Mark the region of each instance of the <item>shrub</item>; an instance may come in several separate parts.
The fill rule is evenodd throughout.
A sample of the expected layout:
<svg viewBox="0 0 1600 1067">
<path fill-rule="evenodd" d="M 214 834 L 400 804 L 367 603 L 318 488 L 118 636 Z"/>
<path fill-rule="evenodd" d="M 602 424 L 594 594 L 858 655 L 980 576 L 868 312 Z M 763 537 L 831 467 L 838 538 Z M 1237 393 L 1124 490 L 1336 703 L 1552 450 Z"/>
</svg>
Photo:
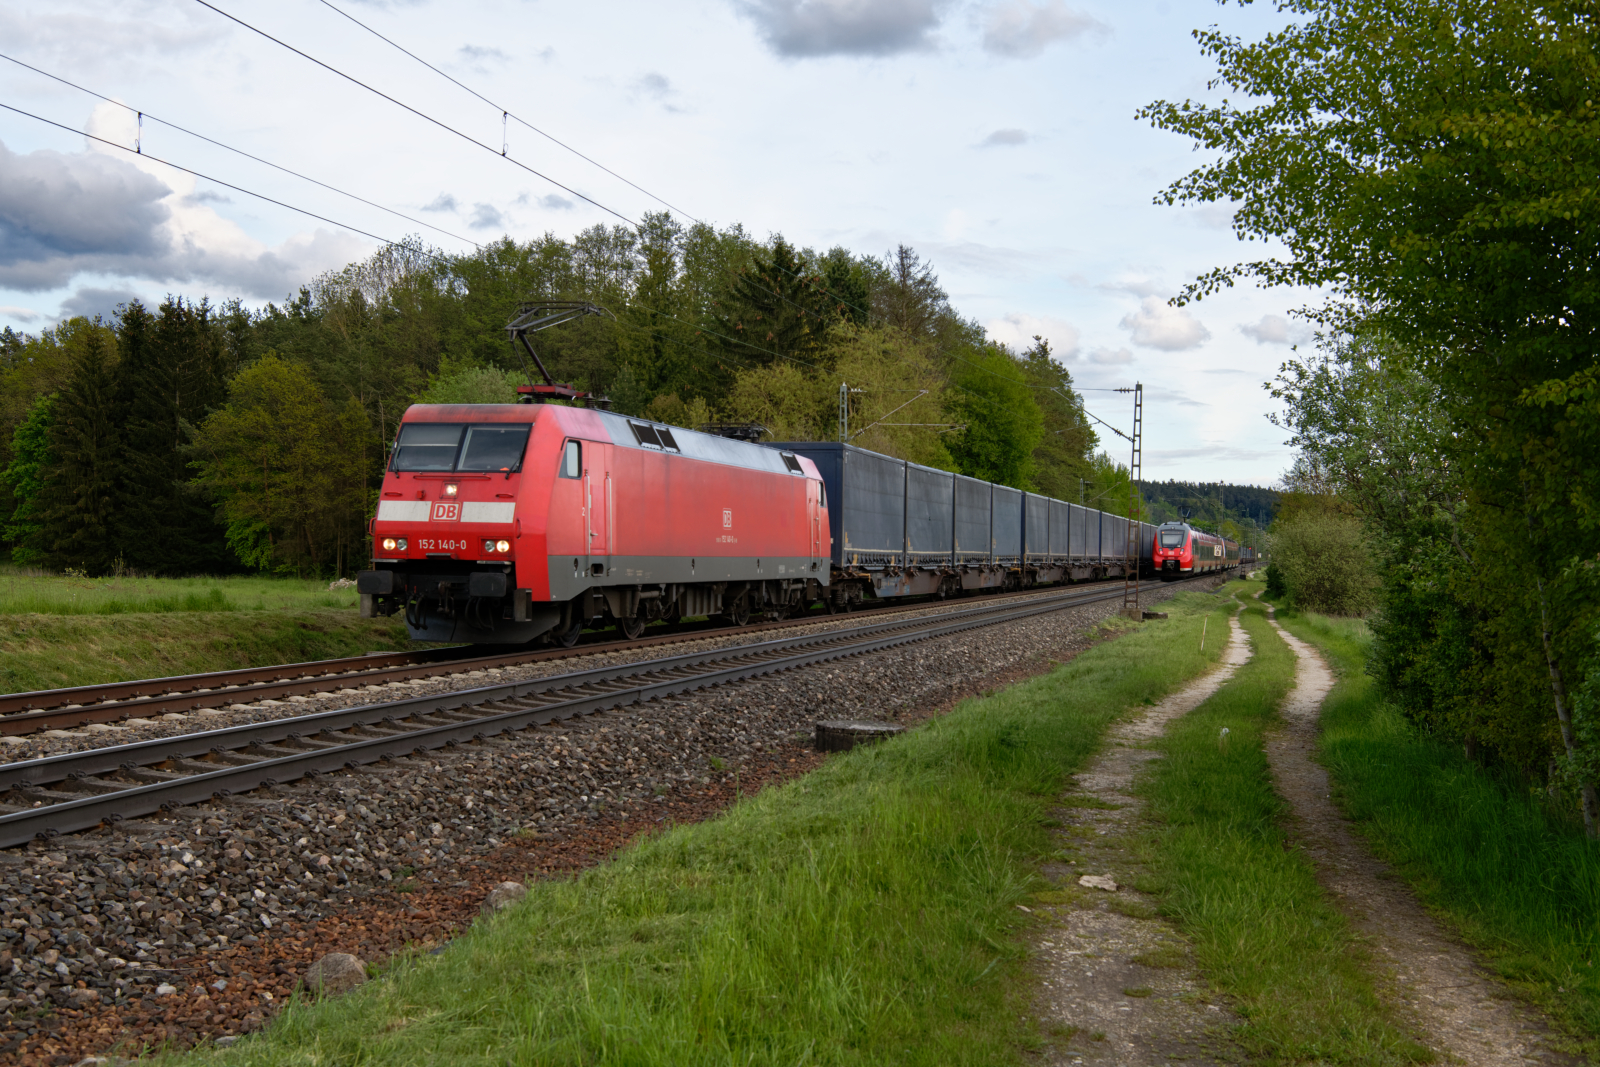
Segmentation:
<svg viewBox="0 0 1600 1067">
<path fill-rule="evenodd" d="M 1275 526 L 1272 539 L 1273 565 L 1280 568 L 1290 602 L 1296 609 L 1335 615 L 1362 615 L 1374 605 L 1378 581 L 1372 555 L 1358 519 L 1343 514 L 1304 514 Z"/>
</svg>

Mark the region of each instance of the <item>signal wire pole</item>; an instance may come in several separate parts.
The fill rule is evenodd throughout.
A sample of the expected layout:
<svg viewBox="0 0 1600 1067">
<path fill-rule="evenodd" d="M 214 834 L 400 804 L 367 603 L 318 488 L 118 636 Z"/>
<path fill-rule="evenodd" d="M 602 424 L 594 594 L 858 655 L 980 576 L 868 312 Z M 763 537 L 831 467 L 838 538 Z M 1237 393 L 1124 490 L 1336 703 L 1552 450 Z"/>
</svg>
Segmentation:
<svg viewBox="0 0 1600 1067">
<path fill-rule="evenodd" d="M 1142 473 L 1142 383 L 1136 383 L 1134 387 L 1118 389 L 1117 392 L 1132 393 L 1134 398 L 1134 413 L 1131 439 L 1130 484 L 1124 566 L 1124 588 L 1122 614 L 1129 618 L 1142 621 L 1143 615 L 1140 599 L 1140 588 L 1142 537 L 1137 517 L 1138 487 Z"/>
</svg>

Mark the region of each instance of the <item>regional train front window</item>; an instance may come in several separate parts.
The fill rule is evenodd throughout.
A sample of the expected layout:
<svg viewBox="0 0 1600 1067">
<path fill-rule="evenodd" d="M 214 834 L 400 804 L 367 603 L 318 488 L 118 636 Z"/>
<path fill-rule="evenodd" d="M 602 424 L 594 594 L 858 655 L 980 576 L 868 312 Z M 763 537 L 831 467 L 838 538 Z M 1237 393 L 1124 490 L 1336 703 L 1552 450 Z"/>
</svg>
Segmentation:
<svg viewBox="0 0 1600 1067">
<path fill-rule="evenodd" d="M 429 472 L 433 471 L 518 472 L 531 428 L 527 425 L 406 423 L 401 428 L 389 469 L 396 471 Z"/>
<path fill-rule="evenodd" d="M 1163 548 L 1175 548 L 1182 545 L 1184 537 L 1184 531 L 1180 530 L 1160 530 L 1160 543 Z"/>
</svg>

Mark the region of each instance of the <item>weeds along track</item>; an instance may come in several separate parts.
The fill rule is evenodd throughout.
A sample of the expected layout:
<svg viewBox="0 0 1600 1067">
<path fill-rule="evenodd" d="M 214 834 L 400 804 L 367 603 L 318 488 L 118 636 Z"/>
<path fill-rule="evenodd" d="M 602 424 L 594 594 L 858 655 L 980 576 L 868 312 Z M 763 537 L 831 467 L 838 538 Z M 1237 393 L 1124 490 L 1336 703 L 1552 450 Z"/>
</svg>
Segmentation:
<svg viewBox="0 0 1600 1067">
<path fill-rule="evenodd" d="M 689 642 L 734 633 L 760 633 L 836 621 L 840 616 L 810 614 L 737 628 L 707 623 L 631 640 L 588 640 L 568 648 L 498 650 L 484 655 L 481 646 L 457 646 L 408 652 L 379 653 L 317 661 L 0 695 L 0 736 L 22 736 L 44 730 L 75 728 L 98 723 L 115 723 L 161 715 L 430 678 L 498 668 Z M 855 613 L 864 616 L 929 609 L 929 602 L 882 605 Z"/>
<path fill-rule="evenodd" d="M 1102 586 L 912 618 L 883 620 L 854 627 L 510 683 L 444 693 L 58 755 L 0 766 L 0 848 L 7 848 L 308 777 L 403 758 L 556 721 L 1027 618 L 1123 596 Z"/>
</svg>

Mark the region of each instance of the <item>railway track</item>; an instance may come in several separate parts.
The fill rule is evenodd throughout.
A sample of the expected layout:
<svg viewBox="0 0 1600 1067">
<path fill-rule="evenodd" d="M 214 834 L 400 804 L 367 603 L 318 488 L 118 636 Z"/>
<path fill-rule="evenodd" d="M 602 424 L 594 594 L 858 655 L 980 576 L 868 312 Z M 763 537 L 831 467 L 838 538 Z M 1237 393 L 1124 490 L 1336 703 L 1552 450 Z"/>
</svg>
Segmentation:
<svg viewBox="0 0 1600 1067">
<path fill-rule="evenodd" d="M 1099 588 L 1046 594 L 1021 603 L 992 604 L 910 619 L 888 619 L 850 628 L 514 682 L 58 755 L 0 766 L 0 849 L 323 774 L 389 761 L 569 718 L 1013 621 L 1122 596 L 1122 590 Z"/>
<path fill-rule="evenodd" d="M 567 648 L 504 651 L 483 655 L 473 646 L 375 654 L 275 666 L 0 695 L 0 735 L 21 736 L 44 730 L 72 728 L 300 695 L 305 695 L 547 661 L 681 643 L 729 633 L 757 633 L 814 624 L 834 616 L 808 614 L 796 618 L 755 624 L 735 630 L 725 626 L 709 625 L 631 640 L 586 642 Z M 870 607 L 856 614 L 867 616 L 928 608 L 927 602 Z"/>
</svg>

